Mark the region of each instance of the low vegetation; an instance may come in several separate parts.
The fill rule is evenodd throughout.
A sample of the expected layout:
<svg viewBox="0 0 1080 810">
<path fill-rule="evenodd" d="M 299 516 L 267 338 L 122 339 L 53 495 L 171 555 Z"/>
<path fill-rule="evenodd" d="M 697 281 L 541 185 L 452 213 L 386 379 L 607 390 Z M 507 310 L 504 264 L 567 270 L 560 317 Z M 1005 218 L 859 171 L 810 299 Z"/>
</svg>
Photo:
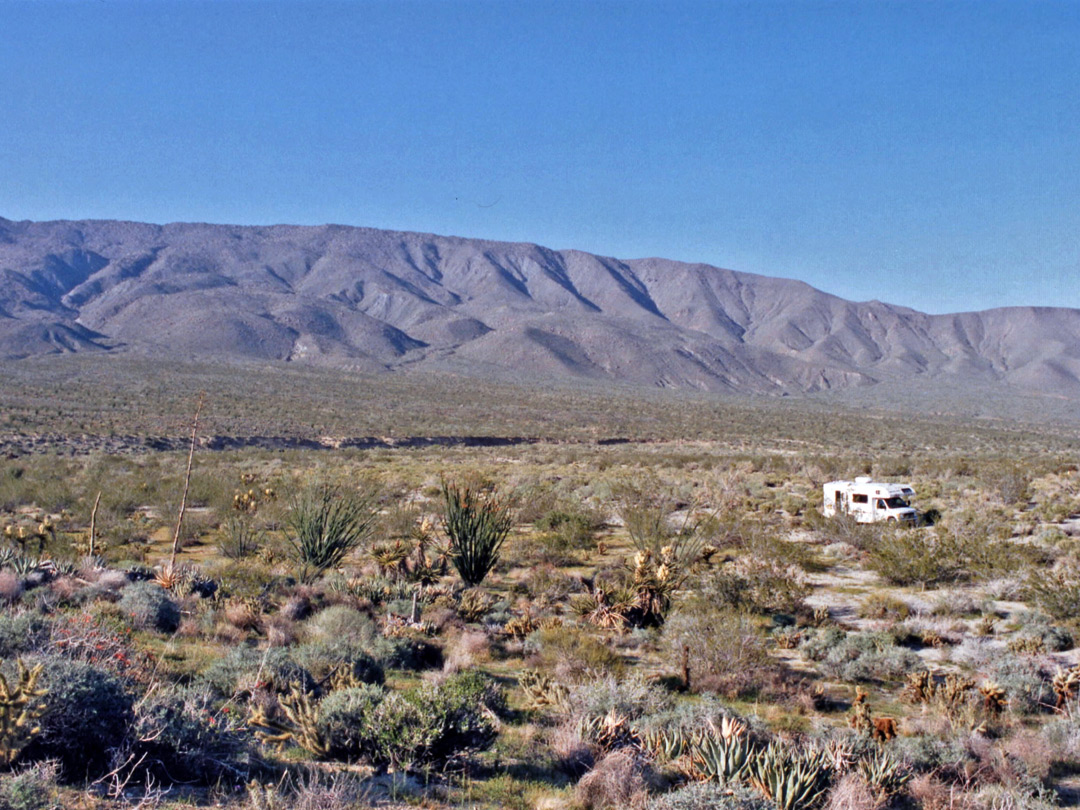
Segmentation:
<svg viewBox="0 0 1080 810">
<path fill-rule="evenodd" d="M 1065 429 L 989 424 L 959 430 L 951 420 L 883 418 L 838 448 L 828 424 L 798 426 L 787 405 L 702 414 L 686 400 L 649 436 L 647 402 L 630 425 L 651 441 L 593 442 L 583 421 L 572 440 L 472 446 L 197 450 L 175 566 L 169 564 L 187 453 L 132 445 L 123 452 L 69 452 L 77 446 L 26 429 L 0 471 L 0 808 L 279 807 L 664 808 L 1031 810 L 1075 803 L 1080 760 L 1080 517 L 1079 441 Z M 921 527 L 862 526 L 821 517 L 820 484 L 859 473 L 912 482 L 929 521 Z M 701 423 L 716 428 L 708 441 L 689 439 Z"/>
</svg>

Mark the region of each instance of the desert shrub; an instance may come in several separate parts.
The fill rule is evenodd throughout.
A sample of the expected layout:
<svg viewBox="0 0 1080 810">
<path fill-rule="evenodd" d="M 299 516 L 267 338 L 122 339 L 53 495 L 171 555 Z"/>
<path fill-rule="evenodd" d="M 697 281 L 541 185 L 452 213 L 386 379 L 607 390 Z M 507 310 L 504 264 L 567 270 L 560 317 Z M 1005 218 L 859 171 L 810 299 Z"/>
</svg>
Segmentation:
<svg viewBox="0 0 1080 810">
<path fill-rule="evenodd" d="M 298 646 L 292 652 L 292 659 L 309 672 L 318 683 L 323 683 L 335 673 L 347 673 L 353 680 L 367 684 L 382 684 L 385 678 L 382 664 L 364 647 L 353 641 L 334 642 L 330 641 L 319 641 Z"/>
<path fill-rule="evenodd" d="M 27 611 L 13 613 L 0 611 L 0 659 L 9 659 L 38 649 L 47 641 L 50 631 L 50 624 L 46 618 L 37 612 Z"/>
<path fill-rule="evenodd" d="M 176 630 L 180 622 L 180 612 L 178 606 L 161 586 L 151 582 L 136 582 L 125 588 L 119 606 L 122 611 L 130 616 L 137 627 L 170 633 Z"/>
<path fill-rule="evenodd" d="M 599 679 L 587 681 L 573 686 L 569 691 L 566 708 L 573 717 L 599 718 L 612 713 L 633 721 L 649 716 L 663 714 L 672 710 L 674 703 L 671 693 L 639 676 L 618 679 L 610 675 Z"/>
<path fill-rule="evenodd" d="M 902 678 L 920 664 L 920 659 L 914 652 L 898 646 L 893 634 L 878 632 L 850 633 L 829 644 L 836 637 L 832 628 L 826 628 L 804 643 L 801 649 L 809 657 L 820 662 L 821 669 L 826 675 L 851 682 L 860 681 L 894 681 Z"/>
<path fill-rule="evenodd" d="M 826 626 L 807 636 L 799 648 L 808 659 L 815 661 L 822 661 L 830 651 L 842 643 L 848 635 L 845 631 L 835 626 Z"/>
<path fill-rule="evenodd" d="M 927 586 L 939 583 L 959 580 L 965 573 L 962 549 L 955 537 L 943 532 L 931 534 L 900 527 L 883 531 L 876 537 L 876 541 L 866 549 L 869 555 L 869 567 L 890 584 Z"/>
<path fill-rule="evenodd" d="M 543 670 L 552 670 L 560 680 L 575 680 L 593 673 L 620 675 L 625 668 L 623 657 L 592 635 L 579 628 L 560 627 L 536 631 L 527 638 L 526 650 L 532 654 L 531 664 Z"/>
<path fill-rule="evenodd" d="M 132 755 L 140 762 L 139 769 L 160 783 L 180 782 L 207 785 L 244 784 L 250 769 L 250 753 L 247 740 L 229 720 L 229 714 L 216 712 L 209 691 L 196 689 L 171 690 L 167 688 L 151 694 L 136 705 L 132 730 Z"/>
<path fill-rule="evenodd" d="M 569 506 L 565 505 L 548 511 L 533 524 L 538 529 L 558 534 L 565 538 L 566 543 L 571 546 L 580 548 L 585 546 L 593 539 L 593 532 L 603 524 L 601 517 L 594 511 L 585 508 L 579 504 Z"/>
<path fill-rule="evenodd" d="M 1024 597 L 1055 619 L 1063 620 L 1073 618 L 1080 614 L 1080 569 L 1075 565 L 1063 565 L 1051 571 L 1040 570 L 1029 575 L 1025 583 Z"/>
<path fill-rule="evenodd" d="M 865 598 L 859 606 L 859 614 L 862 618 L 905 620 L 911 613 L 911 607 L 902 600 L 887 594 L 879 593 L 873 593 Z"/>
<path fill-rule="evenodd" d="M 293 495 L 286 519 L 288 530 L 286 535 L 291 555 L 299 567 L 302 581 L 311 581 L 327 570 L 339 566 L 348 554 L 362 544 L 374 532 L 378 519 L 376 493 L 370 489 L 354 493 L 321 484 L 300 491 Z"/>
<path fill-rule="evenodd" d="M 373 760 L 382 760 L 383 754 L 379 750 L 380 739 L 379 730 L 379 710 L 387 694 L 379 685 L 362 685 L 332 692 L 319 704 L 318 731 L 327 742 L 331 757 L 344 760 L 366 757 Z"/>
<path fill-rule="evenodd" d="M 344 605 L 331 605 L 308 619 L 305 625 L 309 633 L 315 638 L 327 641 L 338 641 L 348 643 L 370 643 L 381 634 L 373 620 L 367 615 L 351 607 Z"/>
<path fill-rule="evenodd" d="M 292 657 L 290 649 L 272 648 L 262 651 L 247 647 L 232 647 L 225 655 L 217 658 L 196 677 L 199 682 L 211 688 L 223 697 L 230 698 L 239 693 L 251 692 L 258 687 L 267 688 L 276 692 L 287 693 L 292 686 L 309 693 L 316 687 L 311 674 Z"/>
<path fill-rule="evenodd" d="M 593 546 L 596 531 L 603 522 L 598 514 L 578 504 L 566 504 L 545 512 L 533 523 L 539 534 L 520 544 L 517 554 L 533 563 L 538 562 L 554 565 L 574 564 L 583 552 L 590 550 Z"/>
<path fill-rule="evenodd" d="M 995 651 L 987 666 L 989 677 L 1005 690 L 1009 703 L 1010 710 L 1020 713 L 1034 713 L 1042 711 L 1054 705 L 1055 700 L 1052 690 L 1037 661 L 1025 656 L 1020 656 L 1007 652 Z"/>
<path fill-rule="evenodd" d="M 675 790 L 652 798 L 646 805 L 646 810 L 772 810 L 774 804 L 746 786 L 733 787 L 713 781 L 691 783 Z"/>
<path fill-rule="evenodd" d="M 523 580 L 523 586 L 526 592 L 533 601 L 542 604 L 553 604 L 564 600 L 571 595 L 582 590 L 583 586 L 580 580 L 572 577 L 560 571 L 552 565 L 540 565 L 531 568 Z"/>
<path fill-rule="evenodd" d="M 444 482 L 442 488 L 444 507 L 444 528 L 450 540 L 449 558 L 466 586 L 478 586 L 499 560 L 500 549 L 512 525 L 509 499 L 500 499 L 496 493 L 484 493 L 466 486 L 451 485 Z"/>
<path fill-rule="evenodd" d="M 732 565 L 726 565 L 702 575 L 696 584 L 698 590 L 706 601 L 733 609 L 758 613 L 776 612 L 792 613 L 798 610 L 809 591 L 798 568 L 769 558 L 744 557 Z"/>
<path fill-rule="evenodd" d="M 45 665 L 42 685 L 49 691 L 43 700 L 48 707 L 40 720 L 40 732 L 24 751 L 23 756 L 29 760 L 57 759 L 66 778 L 76 779 L 98 775 L 108 768 L 111 752 L 122 744 L 132 722 L 132 699 L 117 676 L 103 669 L 84 663 L 53 656 L 40 659 Z"/>
<path fill-rule="evenodd" d="M 1068 630 L 1052 623 L 1045 615 L 1029 611 L 1021 611 L 1014 615 L 1015 620 L 1021 625 L 1020 638 L 1037 639 L 1048 652 L 1058 652 L 1072 649 L 1074 645 L 1074 639 Z"/>
<path fill-rule="evenodd" d="M 1002 504 L 1009 506 L 1026 503 L 1030 496 L 1032 477 L 1026 469 L 1017 465 L 1006 465 L 987 470 L 980 477 L 985 487 L 997 495 Z"/>
<path fill-rule="evenodd" d="M 232 516 L 220 527 L 220 538 L 218 544 L 218 549 L 223 556 L 231 560 L 243 560 L 254 555 L 265 541 L 265 531 L 257 528 L 249 518 L 242 516 Z"/>
<path fill-rule="evenodd" d="M 56 800 L 58 769 L 57 763 L 50 761 L 44 761 L 4 776 L 0 780 L 0 810 L 58 810 L 61 806 Z"/>
<path fill-rule="evenodd" d="M 907 763 L 913 770 L 923 772 L 955 772 L 961 770 L 964 764 L 971 760 L 971 756 L 959 739 L 920 734 L 900 736 L 890 744 L 895 753 Z"/>
<path fill-rule="evenodd" d="M 764 637 L 747 614 L 714 603 L 705 596 L 692 599 L 682 604 L 666 622 L 661 637 L 667 660 L 678 667 L 684 662 L 689 666 L 690 688 L 709 688 L 728 694 L 747 694 L 757 690 L 764 676 L 775 667 L 766 649 Z"/>
<path fill-rule="evenodd" d="M 429 682 L 405 692 L 387 692 L 376 686 L 364 686 L 333 693 L 320 704 L 319 726 L 327 733 L 333 750 L 347 757 L 359 757 L 378 767 L 392 765 L 405 768 L 441 764 L 468 752 L 488 747 L 495 739 L 497 732 L 496 714 L 505 711 L 505 699 L 500 689 L 486 676 L 474 671 L 452 676 L 439 683 Z"/>
</svg>

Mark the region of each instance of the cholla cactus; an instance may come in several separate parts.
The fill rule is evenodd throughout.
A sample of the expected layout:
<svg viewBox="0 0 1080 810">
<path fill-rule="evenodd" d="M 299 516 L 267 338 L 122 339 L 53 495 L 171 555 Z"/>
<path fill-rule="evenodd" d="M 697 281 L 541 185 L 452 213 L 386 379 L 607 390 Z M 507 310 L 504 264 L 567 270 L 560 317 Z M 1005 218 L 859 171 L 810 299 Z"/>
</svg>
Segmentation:
<svg viewBox="0 0 1080 810">
<path fill-rule="evenodd" d="M 527 707 L 532 708 L 561 707 L 565 705 L 569 695 L 569 690 L 562 684 L 557 682 L 550 676 L 536 670 L 530 669 L 521 672 L 518 679 L 519 685 L 525 694 Z"/>
<path fill-rule="evenodd" d="M 265 730 L 256 732 L 255 736 L 265 744 L 275 744 L 280 750 L 290 740 L 317 757 L 327 757 L 330 752 L 329 744 L 317 727 L 319 714 L 317 705 L 312 704 L 308 695 L 291 686 L 290 695 L 280 699 L 280 706 L 285 717 L 284 721 L 270 717 L 262 707 L 257 705 L 252 708 L 248 720 L 249 724 Z"/>
<path fill-rule="evenodd" d="M 503 632 L 512 637 L 520 639 L 524 638 L 537 629 L 537 625 L 533 618 L 529 613 L 525 613 L 524 615 L 512 618 L 505 623 L 503 627 Z"/>
<path fill-rule="evenodd" d="M 26 745 L 39 733 L 40 729 L 35 723 L 47 708 L 46 704 L 37 700 L 47 694 L 47 689 L 37 688 L 37 682 L 44 668 L 44 664 L 38 664 L 29 670 L 20 658 L 17 662 L 18 672 L 18 683 L 14 686 L 9 685 L 5 677 L 0 674 L 0 764 L 9 769 Z"/>
<path fill-rule="evenodd" d="M 979 687 L 979 692 L 982 694 L 984 702 L 984 708 L 990 715 L 998 715 L 1008 706 L 1008 702 L 1005 691 L 996 682 L 989 680 L 985 680 Z"/>
<path fill-rule="evenodd" d="M 849 726 L 859 732 L 868 735 L 872 735 L 874 730 L 872 718 L 869 706 L 866 702 L 867 694 L 861 687 L 856 687 L 856 694 L 851 709 L 851 715 L 848 720 Z"/>
<path fill-rule="evenodd" d="M 967 693 L 975 687 L 974 680 L 955 674 L 950 674 L 945 677 L 944 683 L 937 689 L 937 696 L 948 713 L 952 714 L 959 710 L 966 701 Z"/>
<path fill-rule="evenodd" d="M 901 696 L 906 700 L 913 703 L 928 703 L 934 698 L 936 691 L 936 685 L 932 675 L 927 669 L 907 674 L 907 681 Z"/>
<path fill-rule="evenodd" d="M 1061 709 L 1070 700 L 1075 698 L 1080 688 L 1080 664 L 1066 669 L 1058 668 L 1050 683 L 1056 696 L 1056 708 Z"/>
</svg>

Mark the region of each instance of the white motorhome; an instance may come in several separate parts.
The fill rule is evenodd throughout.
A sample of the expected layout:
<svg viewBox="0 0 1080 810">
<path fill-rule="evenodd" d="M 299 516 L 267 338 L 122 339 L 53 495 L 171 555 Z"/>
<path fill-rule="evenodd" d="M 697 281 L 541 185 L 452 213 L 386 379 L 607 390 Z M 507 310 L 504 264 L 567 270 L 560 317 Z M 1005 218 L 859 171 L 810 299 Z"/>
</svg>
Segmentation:
<svg viewBox="0 0 1080 810">
<path fill-rule="evenodd" d="M 824 513 L 827 517 L 839 514 L 850 514 L 859 524 L 885 521 L 914 523 L 917 517 L 917 511 L 909 505 L 908 499 L 915 494 L 910 485 L 875 482 L 868 476 L 861 476 L 852 481 L 834 481 L 823 484 Z"/>
</svg>

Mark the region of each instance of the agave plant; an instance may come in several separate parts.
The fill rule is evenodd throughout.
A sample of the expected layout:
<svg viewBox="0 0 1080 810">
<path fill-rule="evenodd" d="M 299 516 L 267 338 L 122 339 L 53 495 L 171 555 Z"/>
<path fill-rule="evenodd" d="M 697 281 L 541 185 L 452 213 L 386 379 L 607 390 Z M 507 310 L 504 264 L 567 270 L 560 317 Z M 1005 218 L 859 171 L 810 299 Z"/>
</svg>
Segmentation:
<svg viewBox="0 0 1080 810">
<path fill-rule="evenodd" d="M 902 762 L 883 749 L 879 749 L 872 755 L 859 761 L 859 770 L 868 785 L 878 798 L 883 801 L 899 793 L 907 782 L 911 779 L 911 775 Z"/>
<path fill-rule="evenodd" d="M 680 728 L 658 729 L 640 732 L 643 747 L 659 760 L 669 762 L 677 759 L 686 753 L 690 752 L 695 741 L 686 731 Z"/>
<path fill-rule="evenodd" d="M 14 573 L 20 576 L 26 576 L 36 571 L 41 566 L 41 561 L 38 557 L 24 554 L 15 554 L 9 564 Z"/>
<path fill-rule="evenodd" d="M 828 757 L 824 752 L 817 750 L 795 751 L 774 742 L 752 759 L 749 782 L 775 804 L 778 810 L 805 810 L 819 803 L 829 786 L 832 774 Z"/>
<path fill-rule="evenodd" d="M 716 781 L 723 785 L 731 784 L 748 778 L 751 772 L 750 768 L 756 754 L 755 746 L 748 737 L 746 723 L 727 717 L 723 717 L 719 731 L 713 726 L 694 739 L 692 746 L 692 759 L 695 771 L 702 779 Z"/>
</svg>

